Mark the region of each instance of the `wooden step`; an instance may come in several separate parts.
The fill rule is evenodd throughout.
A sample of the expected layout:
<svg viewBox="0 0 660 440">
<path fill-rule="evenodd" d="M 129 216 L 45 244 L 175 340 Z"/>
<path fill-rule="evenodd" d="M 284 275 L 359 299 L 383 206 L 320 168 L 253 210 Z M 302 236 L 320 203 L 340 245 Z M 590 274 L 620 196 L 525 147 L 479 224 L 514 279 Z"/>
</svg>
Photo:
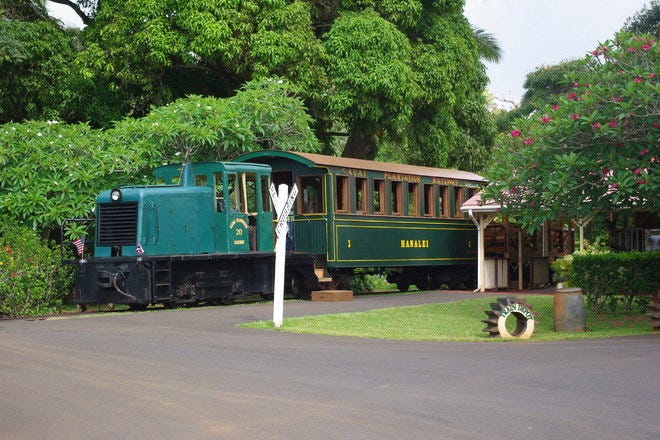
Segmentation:
<svg viewBox="0 0 660 440">
<path fill-rule="evenodd" d="M 311 291 L 311 301 L 316 302 L 330 302 L 353 301 L 353 290 L 324 290 L 322 291 Z"/>
</svg>

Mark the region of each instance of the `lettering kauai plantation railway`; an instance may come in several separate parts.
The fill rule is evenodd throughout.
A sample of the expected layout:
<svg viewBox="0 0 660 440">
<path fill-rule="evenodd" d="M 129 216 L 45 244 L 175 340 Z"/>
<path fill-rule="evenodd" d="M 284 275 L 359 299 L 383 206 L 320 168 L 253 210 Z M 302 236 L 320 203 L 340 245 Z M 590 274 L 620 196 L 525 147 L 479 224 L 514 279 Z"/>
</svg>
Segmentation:
<svg viewBox="0 0 660 440">
<path fill-rule="evenodd" d="M 127 186 L 101 192 L 96 199 L 93 244 L 80 259 L 67 261 L 77 267 L 73 299 L 81 306 L 106 303 L 123 304 L 139 309 L 158 302 L 168 306 L 220 301 L 227 302 L 258 293 L 265 297 L 273 295 L 274 251 L 274 225 L 269 190 L 271 184 L 298 185 L 299 193 L 289 218 L 285 283 L 287 293 L 308 299 L 311 291 L 347 288 L 355 269 L 366 268 L 387 274 L 387 280 L 405 292 L 412 284 L 421 289 L 437 289 L 443 286 L 473 285 L 476 274 L 476 227 L 460 209 L 461 204 L 477 192 L 484 179 L 472 172 L 378 162 L 305 153 L 265 150 L 242 155 L 231 162 L 202 162 L 165 165 L 152 172 L 158 184 L 151 186 Z"/>
</svg>

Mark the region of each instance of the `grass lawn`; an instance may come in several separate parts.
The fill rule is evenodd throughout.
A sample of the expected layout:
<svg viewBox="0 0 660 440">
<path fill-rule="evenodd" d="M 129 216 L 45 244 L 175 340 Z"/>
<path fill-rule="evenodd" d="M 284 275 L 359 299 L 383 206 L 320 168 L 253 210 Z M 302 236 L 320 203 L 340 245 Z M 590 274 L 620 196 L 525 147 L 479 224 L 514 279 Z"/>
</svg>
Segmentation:
<svg viewBox="0 0 660 440">
<path fill-rule="evenodd" d="M 494 297 L 425 305 L 380 309 L 362 312 L 333 314 L 290 318 L 285 319 L 281 328 L 274 328 L 272 321 L 264 321 L 242 324 L 241 327 L 301 333 L 388 339 L 464 342 L 487 342 L 510 341 L 499 338 L 491 338 L 482 330 L 486 325 L 480 321 L 487 318 L 484 310 L 490 310 L 490 303 L 496 301 Z M 554 332 L 553 327 L 552 295 L 530 295 L 523 298 L 531 305 L 535 318 L 535 329 L 531 339 L 527 340 L 515 339 L 515 341 L 542 341 L 609 337 L 652 334 L 649 319 L 643 315 L 622 313 L 596 315 L 587 311 L 586 322 L 587 332 Z M 507 320 L 507 324 L 515 320 L 511 315 Z"/>
</svg>

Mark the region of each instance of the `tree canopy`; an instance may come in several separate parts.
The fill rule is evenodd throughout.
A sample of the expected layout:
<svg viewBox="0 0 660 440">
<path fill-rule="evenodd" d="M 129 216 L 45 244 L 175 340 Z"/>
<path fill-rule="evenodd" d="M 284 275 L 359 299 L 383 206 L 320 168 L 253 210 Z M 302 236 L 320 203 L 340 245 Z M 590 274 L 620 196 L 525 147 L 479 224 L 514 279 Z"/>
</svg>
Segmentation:
<svg viewBox="0 0 660 440">
<path fill-rule="evenodd" d="M 53 50 L 64 60 L 59 75 L 33 65 L 34 75 L 54 79 L 59 89 L 50 88 L 55 95 L 45 114 L 71 123 L 88 122 L 92 127 L 107 128 L 122 117 L 144 117 L 153 109 L 189 95 L 229 98 L 250 81 L 266 78 L 284 78 L 294 85 L 307 106 L 317 138 L 321 140 L 325 152 L 372 159 L 389 147 L 388 157 L 394 160 L 441 166 L 456 166 L 477 170 L 483 166 L 495 132 L 482 93 L 487 82 L 482 59 L 498 59 L 499 49 L 491 34 L 471 26 L 462 14 L 464 0 L 429 2 L 418 0 L 349 0 L 338 2 L 299 0 L 167 0 L 57 0 L 77 12 L 87 25 L 78 37 L 62 34 L 70 47 Z M 37 111 L 25 112 L 4 118 L 13 122 L 41 116 Z M 23 15 L 43 3 L 39 0 L 21 0 Z M 28 102 L 22 107 L 33 108 L 37 99 L 17 91 Z"/>
<path fill-rule="evenodd" d="M 645 210 L 659 213 L 658 196 L 660 189 L 658 175 L 660 112 L 658 105 L 658 47 L 656 39 L 650 35 L 636 35 L 622 32 L 613 39 L 605 41 L 579 63 L 578 68 L 569 70 L 571 89 L 549 97 L 547 103 L 527 117 L 518 118 L 496 152 L 486 176 L 494 183 L 486 189 L 486 195 L 502 202 L 504 210 L 530 229 L 545 220 L 562 216 L 574 219 L 589 217 L 599 211 Z"/>
</svg>

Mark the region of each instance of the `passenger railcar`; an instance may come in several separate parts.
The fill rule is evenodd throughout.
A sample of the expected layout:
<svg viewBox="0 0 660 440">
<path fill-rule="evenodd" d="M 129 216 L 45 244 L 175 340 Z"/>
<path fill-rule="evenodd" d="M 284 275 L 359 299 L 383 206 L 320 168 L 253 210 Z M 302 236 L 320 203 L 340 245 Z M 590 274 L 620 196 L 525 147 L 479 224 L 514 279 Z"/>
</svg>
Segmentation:
<svg viewBox="0 0 660 440">
<path fill-rule="evenodd" d="M 307 290 L 319 282 L 329 288 L 346 287 L 355 268 L 373 268 L 388 272 L 388 281 L 395 283 L 401 292 L 414 285 L 421 289 L 437 289 L 444 284 L 454 287 L 472 282 L 476 277 L 477 234 L 475 226 L 459 209 L 462 203 L 473 195 L 484 181 L 482 177 L 472 172 L 378 162 L 312 154 L 269 150 L 250 153 L 239 157 L 235 161 L 266 164 L 272 168 L 272 180 L 277 184 L 298 185 L 299 195 L 291 218 L 293 234 L 288 249 L 293 253 L 311 254 L 315 260 L 316 280 L 294 272 L 293 283 L 302 281 Z"/>
</svg>

